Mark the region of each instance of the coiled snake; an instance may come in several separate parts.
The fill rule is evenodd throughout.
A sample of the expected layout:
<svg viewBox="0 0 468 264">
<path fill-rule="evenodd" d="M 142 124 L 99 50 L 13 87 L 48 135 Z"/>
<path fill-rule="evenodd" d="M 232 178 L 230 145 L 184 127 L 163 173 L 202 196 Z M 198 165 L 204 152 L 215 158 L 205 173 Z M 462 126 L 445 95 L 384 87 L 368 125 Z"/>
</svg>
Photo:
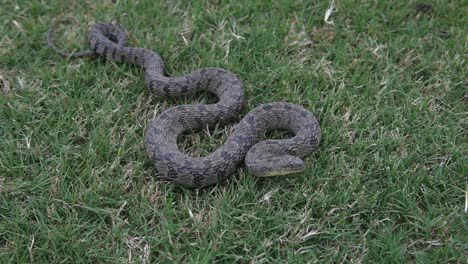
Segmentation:
<svg viewBox="0 0 468 264">
<path fill-rule="evenodd" d="M 151 93 L 163 98 L 182 96 L 204 90 L 217 96 L 219 100 L 216 104 L 196 104 L 175 106 L 164 111 L 151 121 L 146 133 L 147 153 L 163 177 L 177 184 L 193 188 L 199 188 L 215 184 L 221 181 L 233 173 L 242 160 L 254 176 L 273 176 L 300 172 L 305 169 L 305 162 L 301 159 L 307 155 L 318 145 L 321 138 L 321 132 L 318 121 L 310 112 L 299 106 L 284 102 L 277 102 L 262 104 L 250 111 L 237 125 L 224 144 L 208 156 L 202 157 L 192 157 L 180 151 L 177 145 L 178 136 L 185 131 L 192 130 L 227 122 L 238 117 L 243 104 L 244 93 L 240 80 L 231 72 L 217 68 L 205 68 L 190 73 L 182 77 L 167 77 L 163 75 L 163 62 L 160 56 L 151 50 L 126 46 L 128 38 L 126 33 L 120 26 L 110 23 L 95 23 L 89 30 L 88 39 L 92 50 L 73 53 L 68 53 L 55 47 L 51 39 L 51 34 L 57 27 L 52 27 L 47 34 L 48 45 L 60 55 L 70 57 L 82 57 L 96 54 L 113 61 L 138 65 L 144 69 L 146 85 Z M 292 131 L 295 135 L 288 139 L 260 141 L 266 131 L 281 129 Z"/>
</svg>

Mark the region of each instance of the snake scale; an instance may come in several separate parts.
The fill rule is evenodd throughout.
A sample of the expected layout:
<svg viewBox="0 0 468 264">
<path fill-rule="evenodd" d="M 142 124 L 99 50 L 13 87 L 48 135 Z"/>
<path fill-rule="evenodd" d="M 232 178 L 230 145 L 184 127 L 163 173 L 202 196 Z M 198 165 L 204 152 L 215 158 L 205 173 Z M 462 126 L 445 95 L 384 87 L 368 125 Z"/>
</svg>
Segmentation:
<svg viewBox="0 0 468 264">
<path fill-rule="evenodd" d="M 206 157 L 193 157 L 183 153 L 177 146 L 177 139 L 183 132 L 226 123 L 237 118 L 243 106 L 244 93 L 240 80 L 231 72 L 218 68 L 203 68 L 181 77 L 166 77 L 163 73 L 163 61 L 159 55 L 151 50 L 126 46 L 128 39 L 126 32 L 119 26 L 112 23 L 96 23 L 89 29 L 88 40 L 92 50 L 70 53 L 58 49 L 51 40 L 51 33 L 57 29 L 54 25 L 47 33 L 48 45 L 60 55 L 70 57 L 83 57 L 96 54 L 109 60 L 136 65 L 144 69 L 146 84 L 150 92 L 161 98 L 177 97 L 201 91 L 206 91 L 217 96 L 219 102 L 212 104 L 201 104 L 181 105 L 170 108 L 157 115 L 150 123 L 146 133 L 146 142 L 147 152 L 162 177 L 180 185 L 192 188 L 200 188 L 218 183 L 234 173 L 237 166 L 243 161 L 254 176 L 269 176 L 282 175 L 300 172 L 305 169 L 305 163 L 302 158 L 311 153 L 320 142 L 321 134 L 319 123 L 311 113 L 302 107 L 285 102 L 276 102 L 259 105 L 247 114 L 237 125 L 224 144 Z M 294 132 L 294 137 L 278 140 L 261 140 L 266 131 L 279 129 Z"/>
</svg>

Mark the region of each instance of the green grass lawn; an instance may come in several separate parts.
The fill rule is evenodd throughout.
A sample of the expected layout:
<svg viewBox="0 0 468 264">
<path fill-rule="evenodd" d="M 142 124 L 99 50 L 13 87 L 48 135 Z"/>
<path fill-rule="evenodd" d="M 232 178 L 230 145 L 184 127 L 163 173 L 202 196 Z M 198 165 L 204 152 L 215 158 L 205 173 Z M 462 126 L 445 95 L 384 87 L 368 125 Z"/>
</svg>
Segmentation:
<svg viewBox="0 0 468 264">
<path fill-rule="evenodd" d="M 268 262 L 465 263 L 468 255 L 468 214 L 464 213 L 468 168 L 468 97 L 466 71 L 467 42 L 465 20 L 467 8 L 463 1 L 428 1 L 432 9 L 416 8 L 417 1 L 336 1 L 337 11 L 331 14 L 332 24 L 324 23 L 324 17 L 329 1 L 128 1 L 52 1 L 0 0 L 0 125 L 0 263 L 125 262 Z M 144 47 L 157 51 L 165 60 L 167 73 L 175 77 L 203 67 L 221 67 L 233 72 L 242 80 L 247 95 L 243 115 L 259 104 L 276 101 L 287 101 L 306 107 L 320 119 L 323 137 L 320 147 L 308 159 L 307 172 L 294 177 L 255 179 L 242 166 L 228 181 L 214 187 L 192 191 L 158 179 L 158 172 L 146 155 L 144 141 L 145 129 L 152 118 L 165 109 L 182 103 L 213 102 L 206 94 L 170 101 L 151 96 L 146 89 L 142 69 L 99 59 L 63 59 L 46 47 L 45 32 L 55 21 L 72 19 L 57 36 L 58 44 L 69 50 L 87 49 L 86 36 L 88 27 L 94 22 L 116 20 L 130 33 L 130 46 Z M 203 156 L 220 147 L 235 125 L 197 132 L 180 139 L 180 146 L 193 155 Z"/>
</svg>

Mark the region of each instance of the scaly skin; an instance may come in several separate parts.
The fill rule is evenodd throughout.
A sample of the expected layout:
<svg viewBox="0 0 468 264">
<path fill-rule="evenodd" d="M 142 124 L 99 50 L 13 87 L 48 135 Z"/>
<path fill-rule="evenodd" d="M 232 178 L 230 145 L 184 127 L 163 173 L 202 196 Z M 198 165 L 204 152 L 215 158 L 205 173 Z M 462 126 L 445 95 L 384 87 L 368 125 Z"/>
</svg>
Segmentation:
<svg viewBox="0 0 468 264">
<path fill-rule="evenodd" d="M 234 74 L 223 69 L 213 68 L 206 68 L 195 71 L 181 77 L 167 77 L 163 75 L 163 61 L 158 54 L 148 49 L 125 46 L 128 38 L 124 30 L 119 26 L 109 23 L 97 23 L 91 27 L 88 36 L 92 51 L 85 51 L 71 54 L 57 49 L 50 39 L 50 34 L 55 30 L 54 26 L 48 33 L 48 45 L 63 56 L 82 57 L 96 54 L 113 61 L 134 64 L 144 69 L 146 83 L 149 91 L 163 98 L 182 96 L 204 90 L 216 95 L 219 99 L 218 103 L 208 105 L 198 104 L 176 106 L 168 109 L 157 116 L 150 124 L 146 133 L 146 142 L 148 155 L 155 164 L 161 175 L 177 184 L 192 188 L 200 188 L 218 183 L 233 173 L 242 160 L 254 175 L 265 177 L 301 172 L 306 168 L 302 158 L 309 154 L 320 143 L 321 131 L 318 122 L 310 112 L 299 106 L 284 102 L 277 102 L 260 105 L 247 114 L 237 125 L 234 131 L 222 146 L 208 156 L 196 158 L 182 153 L 177 146 L 177 137 L 185 131 L 228 122 L 238 117 L 243 103 L 244 92 L 240 81 Z M 292 131 L 296 136 L 288 139 L 259 141 L 266 131 L 281 129 Z"/>
</svg>

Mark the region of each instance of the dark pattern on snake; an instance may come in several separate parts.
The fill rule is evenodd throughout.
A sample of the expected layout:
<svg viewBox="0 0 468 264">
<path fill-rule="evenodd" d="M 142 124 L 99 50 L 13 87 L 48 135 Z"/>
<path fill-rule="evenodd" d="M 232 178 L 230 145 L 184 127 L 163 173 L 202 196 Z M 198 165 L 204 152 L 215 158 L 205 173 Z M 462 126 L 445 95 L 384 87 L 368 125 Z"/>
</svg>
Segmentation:
<svg viewBox="0 0 468 264">
<path fill-rule="evenodd" d="M 233 173 L 242 160 L 255 176 L 273 176 L 301 172 L 306 168 L 302 158 L 309 154 L 319 143 L 321 136 L 319 124 L 313 115 L 302 107 L 284 102 L 277 102 L 260 105 L 247 114 L 238 124 L 223 146 L 206 157 L 192 157 L 181 152 L 177 145 L 177 137 L 185 131 L 192 130 L 227 122 L 238 117 L 243 103 L 244 92 L 241 83 L 233 73 L 217 68 L 205 68 L 190 73 L 182 77 L 163 77 L 163 62 L 160 56 L 151 50 L 126 46 L 128 37 L 122 27 L 109 23 L 97 23 L 92 26 L 88 34 L 89 42 L 93 50 L 75 53 L 69 53 L 56 49 L 49 36 L 56 28 L 51 28 L 47 34 L 49 46 L 63 56 L 82 57 L 97 54 L 109 60 L 138 65 L 144 69 L 147 88 L 154 94 L 161 97 L 175 97 L 205 90 L 216 95 L 219 100 L 216 104 L 199 104 L 175 106 L 164 111 L 151 122 L 146 133 L 147 153 L 156 166 L 161 175 L 177 184 L 193 188 L 200 188 L 218 183 Z M 267 130 L 285 129 L 293 132 L 294 136 L 288 139 L 259 141 Z"/>
</svg>

